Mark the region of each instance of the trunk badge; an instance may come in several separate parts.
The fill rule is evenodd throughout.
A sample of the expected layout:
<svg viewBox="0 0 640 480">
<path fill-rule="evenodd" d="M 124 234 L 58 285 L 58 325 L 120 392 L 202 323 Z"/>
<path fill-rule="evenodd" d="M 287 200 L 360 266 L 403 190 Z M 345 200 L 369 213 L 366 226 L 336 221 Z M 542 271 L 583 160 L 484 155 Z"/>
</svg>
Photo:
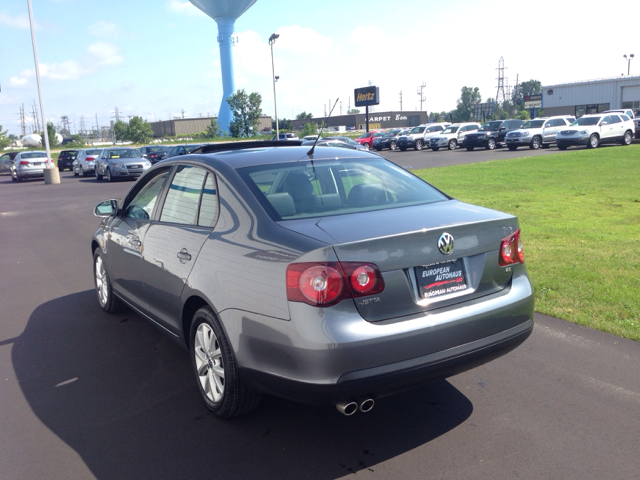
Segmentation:
<svg viewBox="0 0 640 480">
<path fill-rule="evenodd" d="M 454 248 L 454 239 L 452 235 L 448 233 L 444 232 L 440 237 L 438 241 L 438 248 L 441 253 L 445 255 L 449 255 L 453 252 Z"/>
</svg>

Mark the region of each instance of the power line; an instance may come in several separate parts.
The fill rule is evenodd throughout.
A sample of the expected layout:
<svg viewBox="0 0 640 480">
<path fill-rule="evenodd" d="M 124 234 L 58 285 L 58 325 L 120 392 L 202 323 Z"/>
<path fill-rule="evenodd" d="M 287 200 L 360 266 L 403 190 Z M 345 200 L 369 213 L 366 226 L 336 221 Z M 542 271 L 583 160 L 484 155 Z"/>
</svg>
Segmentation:
<svg viewBox="0 0 640 480">
<path fill-rule="evenodd" d="M 418 88 L 417 94 L 419 95 L 420 99 L 420 110 L 421 112 L 423 107 L 423 103 L 426 99 L 423 95 L 423 90 L 426 86 L 426 84 L 423 80 L 423 82 Z"/>
</svg>

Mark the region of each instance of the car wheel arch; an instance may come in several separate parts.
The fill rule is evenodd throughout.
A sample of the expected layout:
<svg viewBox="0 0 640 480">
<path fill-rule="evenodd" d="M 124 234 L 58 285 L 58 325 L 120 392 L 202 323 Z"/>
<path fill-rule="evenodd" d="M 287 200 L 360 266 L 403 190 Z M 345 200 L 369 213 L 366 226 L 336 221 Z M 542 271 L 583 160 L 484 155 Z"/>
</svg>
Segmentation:
<svg viewBox="0 0 640 480">
<path fill-rule="evenodd" d="M 200 308 L 207 307 L 219 318 L 218 312 L 208 301 L 204 299 L 202 295 L 193 292 L 184 303 L 182 311 L 182 329 L 183 337 L 187 350 L 190 350 L 190 339 L 191 325 L 195 314 Z M 224 326 L 221 321 L 222 328 L 224 329 Z"/>
</svg>

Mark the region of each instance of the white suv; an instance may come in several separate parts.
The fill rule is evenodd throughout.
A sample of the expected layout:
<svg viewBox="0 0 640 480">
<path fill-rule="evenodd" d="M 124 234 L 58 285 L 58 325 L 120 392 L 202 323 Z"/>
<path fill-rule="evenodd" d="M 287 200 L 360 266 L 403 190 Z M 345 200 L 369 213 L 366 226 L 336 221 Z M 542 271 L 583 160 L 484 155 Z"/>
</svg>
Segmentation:
<svg viewBox="0 0 640 480">
<path fill-rule="evenodd" d="M 556 141 L 556 136 L 558 131 L 575 121 L 575 117 L 569 116 L 555 116 L 553 117 L 541 117 L 526 121 L 520 129 L 508 133 L 505 138 L 505 143 L 511 151 L 515 150 L 520 146 L 529 146 L 530 149 L 537 149 L 541 147 L 547 147 Z"/>
<path fill-rule="evenodd" d="M 437 151 L 441 148 L 447 147 L 449 150 L 453 150 L 458 146 L 464 147 L 464 139 L 467 133 L 477 131 L 480 127 L 480 123 L 454 123 L 448 127 L 439 135 L 431 137 L 428 145 L 433 151 Z"/>
<path fill-rule="evenodd" d="M 575 145 L 585 145 L 589 148 L 595 148 L 604 143 L 620 143 L 623 145 L 629 145 L 632 141 L 634 129 L 634 124 L 630 117 L 622 113 L 617 114 L 613 113 L 603 113 L 597 114 L 585 115 L 576 120 L 569 128 L 563 129 L 557 134 L 556 141 L 557 145 L 560 150 L 564 150 L 570 146 Z"/>
</svg>

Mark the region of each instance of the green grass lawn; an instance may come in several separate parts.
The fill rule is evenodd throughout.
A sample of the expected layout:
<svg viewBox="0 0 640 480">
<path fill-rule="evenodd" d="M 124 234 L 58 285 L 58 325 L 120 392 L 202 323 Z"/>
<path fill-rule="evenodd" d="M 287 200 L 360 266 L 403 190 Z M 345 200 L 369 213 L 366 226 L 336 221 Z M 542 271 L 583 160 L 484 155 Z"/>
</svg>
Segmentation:
<svg viewBox="0 0 640 480">
<path fill-rule="evenodd" d="M 415 171 L 418 175 L 459 200 L 511 213 L 518 216 L 523 238 L 527 267 L 535 289 L 536 311 L 625 337 L 640 341 L 640 144 L 626 147 L 615 146 L 588 150 L 582 149 L 561 154 L 494 161 L 483 163 Z"/>
</svg>

